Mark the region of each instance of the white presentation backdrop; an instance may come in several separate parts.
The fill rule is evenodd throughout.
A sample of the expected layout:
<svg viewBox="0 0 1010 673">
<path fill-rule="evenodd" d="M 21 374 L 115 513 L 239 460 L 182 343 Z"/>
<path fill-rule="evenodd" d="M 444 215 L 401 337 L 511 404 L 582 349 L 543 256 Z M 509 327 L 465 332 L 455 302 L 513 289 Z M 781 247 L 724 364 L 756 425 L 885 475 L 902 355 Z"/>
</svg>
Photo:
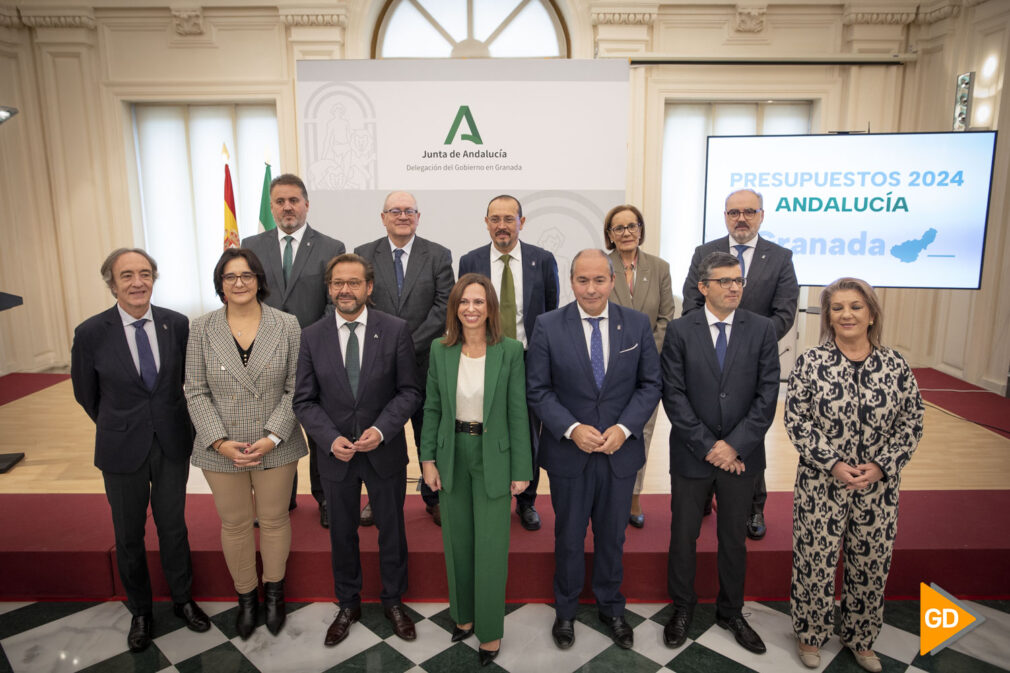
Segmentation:
<svg viewBox="0 0 1010 673">
<path fill-rule="evenodd" d="M 857 276 L 876 286 L 977 289 L 980 282 L 995 141 L 995 132 L 799 136 L 709 137 L 707 167 L 705 241 L 725 236 L 724 204 L 728 193 L 747 187 L 763 194 L 765 216 L 760 235 L 793 251 L 793 262 L 801 285 L 825 285 L 842 276 Z"/>
<path fill-rule="evenodd" d="M 603 219 L 608 209 L 625 201 L 629 86 L 627 61 L 510 60 L 382 60 L 300 61 L 297 65 L 297 93 L 302 171 L 309 193 L 311 226 L 353 247 L 386 235 L 379 216 L 385 195 L 399 189 L 415 194 L 421 216 L 417 234 L 452 249 L 454 271 L 462 254 L 491 242 L 483 220 L 489 199 L 506 192 L 520 199 L 526 221 L 520 239 L 551 251 L 558 260 L 562 303 L 572 300 L 568 277 L 570 259 L 579 249 L 603 246 Z"/>
</svg>

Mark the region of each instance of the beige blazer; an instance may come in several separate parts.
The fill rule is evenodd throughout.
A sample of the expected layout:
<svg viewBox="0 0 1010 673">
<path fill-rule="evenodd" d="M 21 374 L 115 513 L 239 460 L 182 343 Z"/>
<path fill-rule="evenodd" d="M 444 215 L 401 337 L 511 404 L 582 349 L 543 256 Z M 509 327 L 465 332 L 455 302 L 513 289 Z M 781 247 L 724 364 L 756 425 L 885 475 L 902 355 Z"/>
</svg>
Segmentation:
<svg viewBox="0 0 1010 673">
<path fill-rule="evenodd" d="M 297 318 L 263 304 L 261 320 L 248 364 L 243 365 L 222 308 L 195 319 L 191 326 L 186 354 L 185 393 L 188 407 L 196 432 L 191 462 L 196 467 L 218 472 L 235 472 L 276 467 L 296 461 L 307 453 L 307 446 L 292 409 L 292 401 L 301 334 Z M 264 456 L 261 466 L 239 470 L 210 446 L 220 437 L 242 442 L 253 442 L 272 433 L 283 439 L 278 446 Z"/>
<path fill-rule="evenodd" d="M 649 317 L 657 349 L 661 352 L 667 325 L 674 317 L 675 309 L 675 302 L 672 292 L 669 264 L 657 256 L 646 253 L 639 248 L 635 286 L 635 294 L 631 296 L 624 272 L 624 268 L 619 251 L 615 249 L 609 253 L 615 272 L 615 284 L 611 298 L 615 303 L 643 312 Z"/>
</svg>

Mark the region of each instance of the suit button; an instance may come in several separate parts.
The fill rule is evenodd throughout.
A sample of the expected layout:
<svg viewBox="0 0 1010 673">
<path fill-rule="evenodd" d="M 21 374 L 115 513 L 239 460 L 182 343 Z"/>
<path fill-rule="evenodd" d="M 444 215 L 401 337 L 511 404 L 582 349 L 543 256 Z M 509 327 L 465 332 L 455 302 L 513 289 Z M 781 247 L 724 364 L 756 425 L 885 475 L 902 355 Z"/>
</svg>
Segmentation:
<svg viewBox="0 0 1010 673">
<path fill-rule="evenodd" d="M 728 395 L 724 392 L 720 393 L 720 399 L 725 399 L 727 396 Z"/>
</svg>

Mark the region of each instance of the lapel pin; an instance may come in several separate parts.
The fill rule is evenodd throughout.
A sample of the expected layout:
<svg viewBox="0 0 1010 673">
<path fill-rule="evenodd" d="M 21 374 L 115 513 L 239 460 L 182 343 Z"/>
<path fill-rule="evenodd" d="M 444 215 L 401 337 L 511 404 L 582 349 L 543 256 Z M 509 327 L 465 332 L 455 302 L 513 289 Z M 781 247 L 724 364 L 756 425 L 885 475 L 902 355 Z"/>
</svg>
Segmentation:
<svg viewBox="0 0 1010 673">
<path fill-rule="evenodd" d="M 374 333 L 373 335 L 373 339 L 379 339 L 379 335 L 378 333 Z"/>
<path fill-rule="evenodd" d="M 536 261 L 534 260 L 532 261 L 531 262 L 531 266 L 536 266 Z"/>
<path fill-rule="evenodd" d="M 221 365 L 220 369 L 222 370 L 220 371 L 224 371 L 226 370 L 225 366 Z"/>
<path fill-rule="evenodd" d="M 164 323 L 162 324 L 163 330 L 167 331 L 168 329 L 167 324 Z"/>
<path fill-rule="evenodd" d="M 622 328 L 622 325 L 620 324 L 619 323 L 616 327 L 616 328 L 619 332 Z"/>
</svg>

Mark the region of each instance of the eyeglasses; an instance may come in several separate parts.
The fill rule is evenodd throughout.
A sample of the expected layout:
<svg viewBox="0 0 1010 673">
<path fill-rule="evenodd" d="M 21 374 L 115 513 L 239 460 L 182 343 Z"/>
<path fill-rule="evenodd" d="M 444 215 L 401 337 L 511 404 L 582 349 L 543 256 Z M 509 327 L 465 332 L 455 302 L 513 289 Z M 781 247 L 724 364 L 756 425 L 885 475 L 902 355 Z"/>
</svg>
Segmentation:
<svg viewBox="0 0 1010 673">
<path fill-rule="evenodd" d="M 709 278 L 703 279 L 704 283 L 715 282 L 719 284 L 722 289 L 727 289 L 732 285 L 736 285 L 742 288 L 746 285 L 746 278 L 740 277 L 735 278 L 717 278 L 719 279 Z"/>
<path fill-rule="evenodd" d="M 758 213 L 763 211 L 763 209 L 756 209 L 748 208 L 743 210 L 737 209 L 733 209 L 725 211 L 726 216 L 732 219 L 738 219 L 741 215 L 748 220 L 754 219 Z"/>
<path fill-rule="evenodd" d="M 623 225 L 613 226 L 610 228 L 611 232 L 619 236 L 624 234 L 626 232 L 630 234 L 635 234 L 640 230 L 640 225 L 636 223 L 632 223 L 627 225 Z"/>
<path fill-rule="evenodd" d="M 385 214 L 388 214 L 397 217 L 404 215 L 411 217 L 419 214 L 419 211 L 413 208 L 402 209 L 398 208 L 394 208 L 381 211 Z"/>
<path fill-rule="evenodd" d="M 238 274 L 230 273 L 223 275 L 222 280 L 224 284 L 231 285 L 235 284 L 237 280 L 241 280 L 243 284 L 249 284 L 256 279 L 256 275 L 251 272 L 245 272 Z"/>
<path fill-rule="evenodd" d="M 497 225 L 503 222 L 509 225 L 513 225 L 517 222 L 517 218 L 511 215 L 502 217 L 495 215 L 487 218 L 488 222 L 493 225 Z"/>
<path fill-rule="evenodd" d="M 364 285 L 364 281 L 357 279 L 353 279 L 349 280 L 333 280 L 329 282 L 329 286 L 337 291 L 346 285 L 350 290 L 355 291 L 359 290 Z"/>
</svg>

